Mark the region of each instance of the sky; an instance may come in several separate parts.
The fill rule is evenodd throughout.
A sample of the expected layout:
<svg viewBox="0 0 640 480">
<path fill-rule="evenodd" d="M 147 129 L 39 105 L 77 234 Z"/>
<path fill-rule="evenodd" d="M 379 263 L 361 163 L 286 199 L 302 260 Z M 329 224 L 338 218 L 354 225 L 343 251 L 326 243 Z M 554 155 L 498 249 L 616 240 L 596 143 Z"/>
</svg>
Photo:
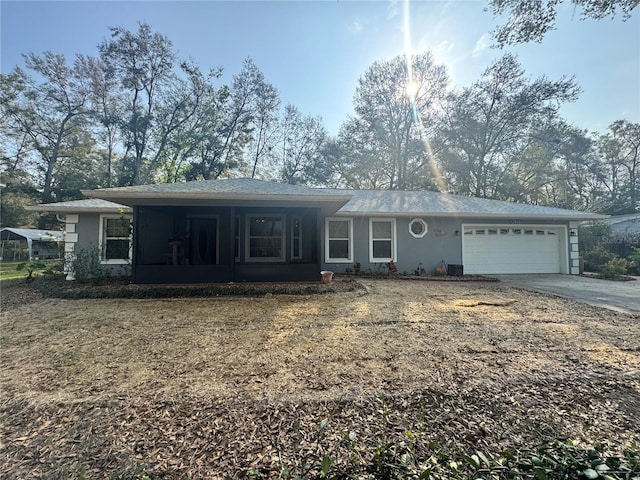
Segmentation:
<svg viewBox="0 0 640 480">
<path fill-rule="evenodd" d="M 419 53 L 430 48 L 438 62 L 447 66 L 452 88 L 461 88 L 474 82 L 489 65 L 507 51 L 516 54 L 527 75 L 533 79 L 543 75 L 554 81 L 565 75 L 575 77 L 582 90 L 579 100 L 562 108 L 561 112 L 565 119 L 580 128 L 603 133 L 618 118 L 640 123 L 640 7 L 626 23 L 619 17 L 597 21 L 581 21 L 571 6 L 562 6 L 556 28 L 543 41 L 499 50 L 492 47 L 491 31 L 500 23 L 486 9 L 486 0 L 461 1 L 411 0 L 407 9 L 409 22 L 405 23 L 405 4 L 400 1 L 240 1 L 13 1 L 1 0 L 0 5 L 0 65 L 2 74 L 24 65 L 22 55 L 28 52 L 41 53 L 47 50 L 73 58 L 75 54 L 97 55 L 97 44 L 109 38 L 109 27 L 118 26 L 135 31 L 141 21 L 171 40 L 180 57 L 194 60 L 204 69 L 223 67 L 227 83 L 240 70 L 243 60 L 250 56 L 270 83 L 278 89 L 283 104 L 294 104 L 302 113 L 322 117 L 330 134 L 336 135 L 342 122 L 353 113 L 352 100 L 359 78 L 374 61 L 389 59 L 406 52 Z"/>
</svg>

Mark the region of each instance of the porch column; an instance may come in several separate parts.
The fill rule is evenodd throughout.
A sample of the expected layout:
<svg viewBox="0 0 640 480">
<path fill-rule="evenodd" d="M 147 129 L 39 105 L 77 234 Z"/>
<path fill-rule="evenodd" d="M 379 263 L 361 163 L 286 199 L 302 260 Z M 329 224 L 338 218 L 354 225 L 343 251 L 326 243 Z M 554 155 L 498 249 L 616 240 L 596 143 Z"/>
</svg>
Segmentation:
<svg viewBox="0 0 640 480">
<path fill-rule="evenodd" d="M 76 248 L 79 238 L 77 231 L 77 226 L 79 222 L 79 214 L 67 214 L 65 217 L 65 233 L 64 237 L 65 241 L 64 271 L 66 274 L 66 280 L 75 280 L 75 273 L 72 267 L 76 254 Z"/>
<path fill-rule="evenodd" d="M 230 248 L 229 250 L 230 254 L 228 257 L 228 263 L 231 281 L 235 281 L 236 276 L 235 273 L 235 234 L 236 236 L 235 227 L 235 208 L 231 206 L 230 210 L 229 221 L 229 230 L 230 234 L 229 236 Z"/>
</svg>

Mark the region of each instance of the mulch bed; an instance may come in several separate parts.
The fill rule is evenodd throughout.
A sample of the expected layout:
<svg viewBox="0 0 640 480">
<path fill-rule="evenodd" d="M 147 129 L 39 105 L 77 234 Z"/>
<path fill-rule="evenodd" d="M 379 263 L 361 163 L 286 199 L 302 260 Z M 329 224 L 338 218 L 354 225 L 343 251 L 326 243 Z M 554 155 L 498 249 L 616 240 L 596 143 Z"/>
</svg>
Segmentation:
<svg viewBox="0 0 640 480">
<path fill-rule="evenodd" d="M 46 297 L 70 299 L 113 298 L 168 298 L 234 296 L 260 296 L 272 294 L 306 295 L 311 294 L 326 294 L 364 291 L 365 287 L 357 280 L 362 279 L 385 279 L 433 282 L 499 282 L 496 278 L 477 275 L 454 276 L 442 275 L 408 276 L 404 275 L 336 275 L 331 283 L 327 284 L 316 282 L 270 282 L 195 284 L 182 285 L 178 284 L 166 285 L 132 284 L 129 277 L 112 277 L 99 279 L 93 282 L 66 281 L 62 276 L 51 276 L 39 277 L 30 282 L 31 289 Z"/>
<path fill-rule="evenodd" d="M 274 283 L 230 283 L 175 285 L 161 285 L 131 284 L 129 278 L 105 278 L 92 283 L 86 283 L 74 281 L 67 281 L 59 277 L 53 278 L 38 278 L 31 283 L 32 288 L 49 297 L 70 299 L 113 298 L 171 298 L 233 296 L 260 296 L 272 294 L 306 295 L 311 294 L 323 294 L 362 291 L 364 287 L 354 279 L 347 278 L 336 280 L 327 285 L 316 282 Z"/>
</svg>

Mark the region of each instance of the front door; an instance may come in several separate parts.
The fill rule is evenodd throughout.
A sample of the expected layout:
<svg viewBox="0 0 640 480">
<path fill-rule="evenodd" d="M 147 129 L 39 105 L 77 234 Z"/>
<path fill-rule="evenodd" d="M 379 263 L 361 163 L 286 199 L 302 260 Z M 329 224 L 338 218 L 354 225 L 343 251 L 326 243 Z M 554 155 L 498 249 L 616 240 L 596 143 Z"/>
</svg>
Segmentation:
<svg viewBox="0 0 640 480">
<path fill-rule="evenodd" d="M 218 263 L 218 223 L 217 218 L 192 218 L 190 226 L 190 263 L 193 265 L 213 265 Z"/>
</svg>

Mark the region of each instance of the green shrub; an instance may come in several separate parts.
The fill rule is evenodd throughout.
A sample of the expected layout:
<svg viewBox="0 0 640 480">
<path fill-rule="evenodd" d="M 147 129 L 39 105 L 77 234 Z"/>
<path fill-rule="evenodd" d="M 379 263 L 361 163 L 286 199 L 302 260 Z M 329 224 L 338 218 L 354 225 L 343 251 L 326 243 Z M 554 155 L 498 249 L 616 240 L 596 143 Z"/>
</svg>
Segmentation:
<svg viewBox="0 0 640 480">
<path fill-rule="evenodd" d="M 632 253 L 626 258 L 629 262 L 628 268 L 628 272 L 635 275 L 640 275 L 640 248 L 632 247 Z"/>
<path fill-rule="evenodd" d="M 58 261 L 50 263 L 49 263 L 47 267 L 43 272 L 44 274 L 51 275 L 60 275 L 64 273 L 64 262 L 62 261 Z"/>
<path fill-rule="evenodd" d="M 29 262 L 25 262 L 21 263 L 16 266 L 16 271 L 21 271 L 26 270 L 27 274 L 26 278 L 28 282 L 33 279 L 33 274 L 37 271 L 42 271 L 48 267 L 44 262 L 36 261 L 31 261 Z"/>
<path fill-rule="evenodd" d="M 604 265 L 600 271 L 601 275 L 606 278 L 616 278 L 626 274 L 627 270 L 627 260 L 623 258 L 613 258 Z"/>
<path fill-rule="evenodd" d="M 100 261 L 100 251 L 98 247 L 90 247 L 88 248 L 80 248 L 74 252 L 69 252 L 66 257 L 67 270 L 74 273 L 75 279 L 81 282 L 96 281 L 105 276 L 106 272 Z"/>
<path fill-rule="evenodd" d="M 584 252 L 583 256 L 585 265 L 585 270 L 599 272 L 609 261 L 613 260 L 616 256 L 612 253 L 600 246 L 595 246 Z"/>
</svg>

